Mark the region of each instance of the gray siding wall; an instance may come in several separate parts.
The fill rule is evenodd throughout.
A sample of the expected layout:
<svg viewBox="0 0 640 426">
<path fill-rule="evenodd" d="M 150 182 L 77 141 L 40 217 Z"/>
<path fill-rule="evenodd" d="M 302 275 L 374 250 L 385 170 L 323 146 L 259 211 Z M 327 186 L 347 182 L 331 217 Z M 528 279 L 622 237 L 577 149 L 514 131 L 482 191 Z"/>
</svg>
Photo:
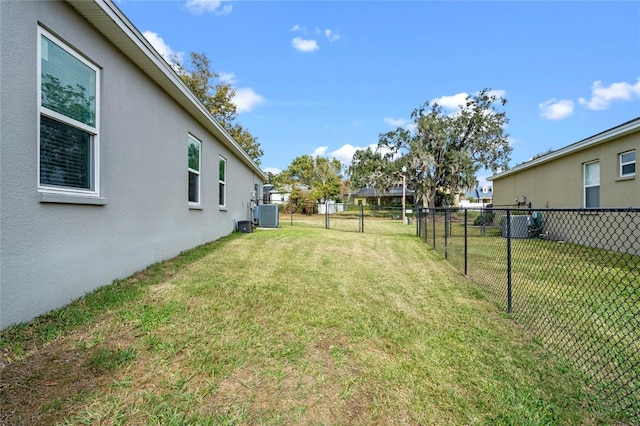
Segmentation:
<svg viewBox="0 0 640 426">
<path fill-rule="evenodd" d="M 0 328 L 27 320 L 60 306 L 116 279 L 125 277 L 151 264 L 174 256 L 185 250 L 233 232 L 236 221 L 250 219 L 250 195 L 256 183 L 261 188 L 263 183 L 260 177 L 216 139 L 69 6 L 60 2 L 2 2 L 0 33 L 1 92 L 0 129 Z M 40 202 L 37 187 L 37 27 L 39 23 L 101 68 L 100 142 L 101 194 L 108 202 L 102 206 Z M 201 182 L 201 210 L 190 209 L 188 204 L 187 138 L 190 133 L 202 141 Z M 218 208 L 218 155 L 227 158 L 227 205 L 225 211 Z"/>
</svg>

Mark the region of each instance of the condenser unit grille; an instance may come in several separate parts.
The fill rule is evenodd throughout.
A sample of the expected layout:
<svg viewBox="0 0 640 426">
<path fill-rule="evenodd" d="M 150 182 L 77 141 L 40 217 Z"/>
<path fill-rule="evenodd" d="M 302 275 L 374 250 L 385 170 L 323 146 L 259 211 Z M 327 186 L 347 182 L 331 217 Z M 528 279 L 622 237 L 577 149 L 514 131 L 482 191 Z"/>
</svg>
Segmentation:
<svg viewBox="0 0 640 426">
<path fill-rule="evenodd" d="M 265 204 L 259 206 L 258 211 L 258 226 L 266 228 L 278 228 L 279 224 L 278 209 L 278 204 Z"/>
</svg>

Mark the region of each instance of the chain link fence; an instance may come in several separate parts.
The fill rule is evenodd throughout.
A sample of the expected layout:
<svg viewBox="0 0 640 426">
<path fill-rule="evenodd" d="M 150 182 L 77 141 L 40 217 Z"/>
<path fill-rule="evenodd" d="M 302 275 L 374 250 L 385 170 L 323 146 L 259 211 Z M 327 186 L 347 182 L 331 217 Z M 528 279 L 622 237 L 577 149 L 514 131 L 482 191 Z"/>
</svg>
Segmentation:
<svg viewBox="0 0 640 426">
<path fill-rule="evenodd" d="M 495 208 L 478 210 L 446 208 L 418 211 L 416 232 L 422 239 L 471 280 L 482 286 L 494 302 L 535 335 L 544 346 L 564 359 L 575 369 L 583 373 L 596 392 L 603 394 L 622 419 L 640 425 L 640 209 L 541 209 Z"/>
<path fill-rule="evenodd" d="M 412 225 L 415 217 L 412 209 L 406 209 L 403 220 L 402 208 L 393 206 L 357 205 L 345 206 L 339 210 L 332 209 L 329 205 L 319 205 L 316 210 L 321 213 L 313 214 L 285 213 L 281 216 L 280 223 L 295 226 L 322 227 L 328 229 L 350 232 L 364 232 L 380 234 L 396 235 L 400 232 L 411 234 L 413 228 L 408 226 L 402 227 L 403 221 L 405 225 Z"/>
</svg>

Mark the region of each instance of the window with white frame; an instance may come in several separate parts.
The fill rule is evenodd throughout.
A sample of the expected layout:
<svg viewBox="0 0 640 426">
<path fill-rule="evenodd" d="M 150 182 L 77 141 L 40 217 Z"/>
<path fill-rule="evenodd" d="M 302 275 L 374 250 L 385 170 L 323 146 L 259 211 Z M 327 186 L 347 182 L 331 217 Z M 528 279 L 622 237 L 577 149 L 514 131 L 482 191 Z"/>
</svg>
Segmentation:
<svg viewBox="0 0 640 426">
<path fill-rule="evenodd" d="M 190 205 L 200 205 L 200 178 L 201 156 L 201 142 L 191 135 L 189 133 L 188 138 L 188 200 Z"/>
<path fill-rule="evenodd" d="M 621 153 L 619 156 L 619 162 L 620 166 L 619 171 L 620 177 L 627 177 L 634 176 L 636 171 L 636 154 L 635 149 L 627 152 Z"/>
<path fill-rule="evenodd" d="M 226 167 L 226 159 L 220 155 L 219 160 L 219 207 L 226 207 L 226 182 L 227 178 Z"/>
<path fill-rule="evenodd" d="M 99 195 L 99 88 L 98 86 L 100 69 L 44 29 L 38 27 L 38 127 L 39 131 L 38 158 L 38 179 L 40 191 L 45 191 L 91 195 Z"/>
<path fill-rule="evenodd" d="M 584 208 L 597 208 L 601 205 L 599 199 L 600 193 L 600 161 L 594 161 L 584 164 Z"/>
</svg>

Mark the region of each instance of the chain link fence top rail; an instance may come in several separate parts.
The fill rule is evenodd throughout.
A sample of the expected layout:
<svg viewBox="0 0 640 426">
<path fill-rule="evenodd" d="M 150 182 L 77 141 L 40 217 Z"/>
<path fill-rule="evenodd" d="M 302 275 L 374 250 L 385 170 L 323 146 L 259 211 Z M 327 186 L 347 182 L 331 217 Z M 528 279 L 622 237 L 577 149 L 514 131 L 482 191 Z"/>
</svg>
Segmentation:
<svg viewBox="0 0 640 426">
<path fill-rule="evenodd" d="M 534 334 L 544 346 L 564 359 L 587 377 L 596 392 L 603 393 L 622 418 L 640 425 L 640 209 L 505 209 L 463 210 L 450 208 L 421 210 L 417 222 L 417 234 L 467 277 L 482 286 L 493 301 Z"/>
</svg>

